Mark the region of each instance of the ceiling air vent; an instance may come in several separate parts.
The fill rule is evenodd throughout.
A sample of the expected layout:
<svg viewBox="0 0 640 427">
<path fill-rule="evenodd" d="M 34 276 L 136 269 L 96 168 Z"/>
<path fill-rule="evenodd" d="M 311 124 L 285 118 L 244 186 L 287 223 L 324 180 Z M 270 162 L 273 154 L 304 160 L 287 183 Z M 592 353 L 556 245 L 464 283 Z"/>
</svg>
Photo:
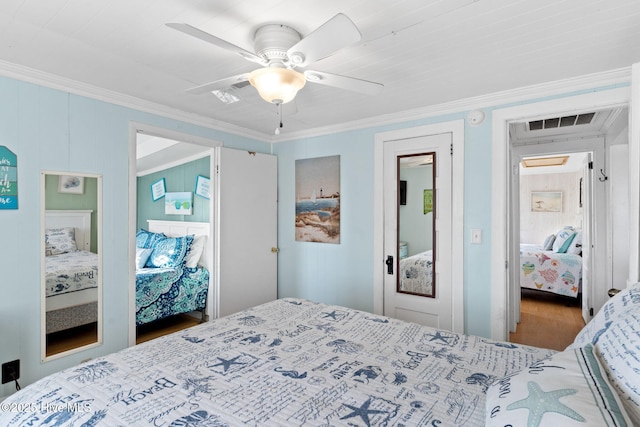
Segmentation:
<svg viewBox="0 0 640 427">
<path fill-rule="evenodd" d="M 591 123 L 596 113 L 594 112 L 576 115 L 572 115 L 541 120 L 537 120 L 528 122 L 529 130 L 532 131 L 547 129 L 552 129 L 564 127 L 568 127 L 582 125 Z"/>
</svg>

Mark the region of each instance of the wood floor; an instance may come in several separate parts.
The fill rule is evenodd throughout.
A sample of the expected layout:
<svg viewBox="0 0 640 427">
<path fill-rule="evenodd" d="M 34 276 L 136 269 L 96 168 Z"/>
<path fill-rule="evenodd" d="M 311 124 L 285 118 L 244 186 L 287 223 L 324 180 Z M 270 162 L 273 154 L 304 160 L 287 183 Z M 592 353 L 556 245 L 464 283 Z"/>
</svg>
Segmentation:
<svg viewBox="0 0 640 427">
<path fill-rule="evenodd" d="M 50 356 L 93 343 L 97 342 L 97 323 L 82 326 L 47 335 L 47 346 L 46 355 Z M 136 343 L 137 344 L 174 332 L 193 326 L 200 323 L 200 319 L 186 314 L 182 314 L 149 323 L 136 328 L 137 332 Z"/>
<path fill-rule="evenodd" d="M 517 326 L 516 333 L 509 333 L 511 342 L 558 350 L 564 350 L 574 339 L 577 334 L 585 325 L 581 312 L 581 300 L 561 296 L 545 292 L 523 289 L 521 303 L 521 321 Z"/>
<path fill-rule="evenodd" d="M 194 317 L 186 314 L 181 314 L 155 321 L 148 324 L 142 325 L 136 328 L 137 333 L 136 344 L 142 343 L 158 337 L 194 326 L 200 323 L 200 319 Z"/>
<path fill-rule="evenodd" d="M 46 338 L 46 355 L 51 356 L 57 354 L 76 348 L 97 342 L 97 323 L 94 322 L 89 324 L 80 326 L 74 328 L 68 329 L 54 333 L 48 334 Z"/>
</svg>

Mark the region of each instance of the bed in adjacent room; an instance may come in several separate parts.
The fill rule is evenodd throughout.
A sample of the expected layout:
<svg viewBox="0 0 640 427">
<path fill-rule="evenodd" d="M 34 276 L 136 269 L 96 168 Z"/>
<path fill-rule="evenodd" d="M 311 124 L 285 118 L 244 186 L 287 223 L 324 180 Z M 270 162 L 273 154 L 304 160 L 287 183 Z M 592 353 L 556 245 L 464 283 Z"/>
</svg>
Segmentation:
<svg viewBox="0 0 640 427">
<path fill-rule="evenodd" d="M 208 294 L 210 288 L 209 253 L 207 241 L 211 224 L 199 222 L 167 221 L 148 220 L 148 230 L 140 230 L 136 237 L 136 324 L 140 325 L 178 314 L 200 311 L 204 320 Z"/>
<path fill-rule="evenodd" d="M 47 334 L 95 322 L 97 321 L 99 258 L 97 254 L 91 251 L 91 210 L 47 210 L 45 217 L 45 303 Z"/>
<path fill-rule="evenodd" d="M 67 369 L 40 380 L 5 400 L 0 420 L 2 426 L 36 425 L 237 426 L 245 425 L 373 426 L 536 425 L 632 425 L 627 411 L 637 409 L 638 393 L 624 378 L 637 378 L 638 358 L 621 358 L 615 350 L 637 345 L 638 339 L 626 330 L 640 320 L 640 288 L 636 287 L 614 297 L 567 351 L 559 352 L 449 332 L 338 306 L 290 298 L 281 299 L 199 325 Z M 619 342 L 627 337 L 632 343 Z"/>
<path fill-rule="evenodd" d="M 577 297 L 581 291 L 582 260 L 581 253 L 581 232 L 570 228 L 566 228 L 553 235 L 549 236 L 542 245 L 530 244 L 520 244 L 520 287 L 549 292 L 570 297 Z"/>
</svg>

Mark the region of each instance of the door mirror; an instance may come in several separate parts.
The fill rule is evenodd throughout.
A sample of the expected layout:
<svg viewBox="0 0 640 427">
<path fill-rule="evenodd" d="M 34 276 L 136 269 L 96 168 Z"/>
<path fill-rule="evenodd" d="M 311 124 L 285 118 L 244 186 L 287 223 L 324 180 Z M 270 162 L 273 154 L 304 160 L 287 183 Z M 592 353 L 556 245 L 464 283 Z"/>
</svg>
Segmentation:
<svg viewBox="0 0 640 427">
<path fill-rule="evenodd" d="M 102 177 L 98 175 L 75 173 L 42 172 L 41 177 L 42 208 L 41 213 L 41 334 L 42 360 L 45 361 L 100 344 L 102 339 L 102 300 L 101 207 Z"/>
<path fill-rule="evenodd" d="M 435 229 L 434 214 L 436 207 L 436 199 L 434 190 L 436 161 L 436 152 L 397 156 L 398 184 L 397 216 L 398 227 L 397 270 L 397 292 L 406 293 L 428 297 L 436 297 L 435 255 Z"/>
</svg>

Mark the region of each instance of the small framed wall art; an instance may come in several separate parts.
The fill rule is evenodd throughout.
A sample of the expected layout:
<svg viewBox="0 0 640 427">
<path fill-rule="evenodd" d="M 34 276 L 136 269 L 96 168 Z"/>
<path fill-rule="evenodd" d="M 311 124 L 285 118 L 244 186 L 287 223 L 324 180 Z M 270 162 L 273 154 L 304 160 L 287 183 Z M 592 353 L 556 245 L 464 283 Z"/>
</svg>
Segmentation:
<svg viewBox="0 0 640 427">
<path fill-rule="evenodd" d="M 156 201 L 165 196 L 166 192 L 166 187 L 165 178 L 162 178 L 151 184 L 151 191 L 152 201 Z"/>
<path fill-rule="evenodd" d="M 195 194 L 206 199 L 210 199 L 210 179 L 206 177 L 198 175 L 196 179 Z"/>
<path fill-rule="evenodd" d="M 193 193 L 189 192 L 172 192 L 166 193 L 165 202 L 165 214 L 170 215 L 192 215 L 192 199 Z"/>
<path fill-rule="evenodd" d="M 83 194 L 84 190 L 84 176 L 60 175 L 58 179 L 58 193 L 79 194 Z"/>
</svg>

